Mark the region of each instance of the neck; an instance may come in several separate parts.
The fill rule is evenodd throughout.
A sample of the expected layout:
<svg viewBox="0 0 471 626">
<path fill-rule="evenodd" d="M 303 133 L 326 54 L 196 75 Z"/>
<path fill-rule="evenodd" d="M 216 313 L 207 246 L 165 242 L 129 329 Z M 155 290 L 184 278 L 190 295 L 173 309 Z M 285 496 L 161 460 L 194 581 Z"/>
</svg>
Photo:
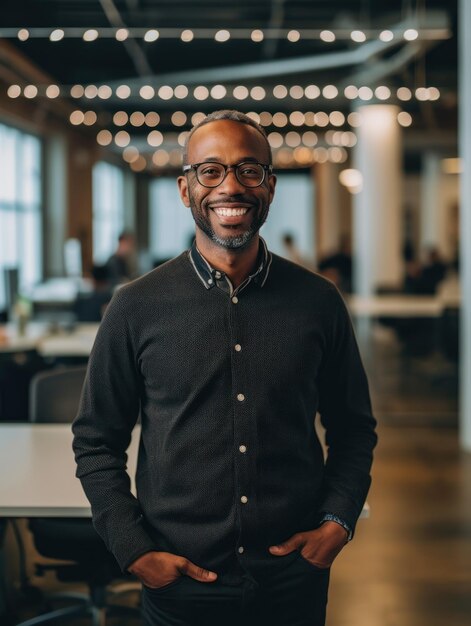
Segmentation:
<svg viewBox="0 0 471 626">
<path fill-rule="evenodd" d="M 255 267 L 259 249 L 259 238 L 258 234 L 252 239 L 248 246 L 240 250 L 229 250 L 217 245 L 213 242 L 203 233 L 197 228 L 196 235 L 196 244 L 200 252 L 209 263 L 213 267 L 225 273 L 229 278 L 234 286 L 237 287 L 251 274 Z"/>
</svg>

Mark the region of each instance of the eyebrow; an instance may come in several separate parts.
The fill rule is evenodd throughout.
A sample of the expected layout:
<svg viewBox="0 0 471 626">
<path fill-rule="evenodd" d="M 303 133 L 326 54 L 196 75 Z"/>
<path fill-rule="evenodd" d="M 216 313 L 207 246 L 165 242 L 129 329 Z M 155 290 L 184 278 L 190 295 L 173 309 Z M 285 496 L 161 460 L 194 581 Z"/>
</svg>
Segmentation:
<svg viewBox="0 0 471 626">
<path fill-rule="evenodd" d="M 200 163 L 215 162 L 223 164 L 220 158 L 215 156 L 210 156 L 206 158 Z M 251 156 L 244 156 L 238 161 L 239 163 L 248 162 L 253 162 L 257 163 L 259 162 L 255 157 Z"/>
</svg>

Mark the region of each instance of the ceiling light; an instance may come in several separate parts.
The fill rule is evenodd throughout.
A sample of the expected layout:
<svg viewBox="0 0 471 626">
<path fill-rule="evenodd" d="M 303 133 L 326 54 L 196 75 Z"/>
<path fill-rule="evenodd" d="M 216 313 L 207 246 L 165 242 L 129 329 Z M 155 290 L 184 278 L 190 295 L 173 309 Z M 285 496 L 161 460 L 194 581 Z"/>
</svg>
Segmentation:
<svg viewBox="0 0 471 626">
<path fill-rule="evenodd" d="M 302 143 L 307 146 L 312 147 L 316 145 L 318 141 L 317 134 L 312 131 L 307 131 L 303 133 L 302 138 Z"/>
<path fill-rule="evenodd" d="M 260 124 L 263 126 L 270 126 L 272 123 L 272 114 L 268 112 L 265 111 L 260 113 Z"/>
<path fill-rule="evenodd" d="M 280 165 L 285 166 L 292 164 L 293 160 L 293 154 L 291 149 L 286 148 L 282 148 L 282 149 L 278 151 L 276 155 L 277 161 Z"/>
<path fill-rule="evenodd" d="M 315 148 L 314 151 L 314 155 L 316 160 L 320 163 L 324 163 L 328 161 L 328 152 L 326 148 L 321 146 L 322 147 Z"/>
<path fill-rule="evenodd" d="M 115 144 L 119 147 L 126 147 L 130 142 L 130 136 L 128 132 L 123 130 L 117 132 L 114 138 Z"/>
<path fill-rule="evenodd" d="M 189 134 L 189 131 L 184 131 L 178 134 L 178 144 L 182 147 L 185 145 L 187 138 Z"/>
<path fill-rule="evenodd" d="M 150 29 L 145 33 L 144 37 L 144 41 L 148 42 L 152 42 L 156 41 L 159 37 L 159 31 L 155 29 Z"/>
<path fill-rule="evenodd" d="M 295 30 L 290 30 L 287 35 L 287 37 L 288 41 L 293 42 L 291 43 L 298 42 L 300 39 L 300 35 L 299 31 Z"/>
<path fill-rule="evenodd" d="M 322 112 L 317 112 L 314 117 L 315 121 L 316 126 L 324 127 L 328 125 L 329 123 L 329 117 L 327 113 L 320 111 Z"/>
<path fill-rule="evenodd" d="M 145 116 L 145 124 L 149 127 L 154 127 L 158 125 L 160 121 L 160 117 L 158 113 L 153 111 L 149 111 Z"/>
<path fill-rule="evenodd" d="M 366 86 L 361 86 L 358 91 L 358 95 L 360 99 L 366 101 L 371 100 L 373 96 L 373 92 L 371 88 Z"/>
<path fill-rule="evenodd" d="M 344 90 L 344 94 L 347 99 L 354 99 L 358 97 L 358 89 L 356 86 L 352 85 L 348 85 Z"/>
<path fill-rule="evenodd" d="M 268 138 L 269 143 L 272 148 L 278 148 L 282 146 L 283 144 L 283 137 L 280 133 L 276 132 L 273 132 L 269 133 Z"/>
<path fill-rule="evenodd" d="M 359 43 L 366 41 L 366 36 L 364 32 L 360 30 L 356 30 L 352 31 L 350 36 L 352 40 L 353 41 Z"/>
<path fill-rule="evenodd" d="M 129 120 L 132 126 L 137 127 L 144 125 L 145 121 L 145 116 L 142 112 L 138 111 L 135 111 L 130 115 Z"/>
<path fill-rule="evenodd" d="M 412 123 L 412 117 L 408 112 L 402 111 L 398 113 L 397 118 L 399 124 L 404 127 L 409 127 Z"/>
<path fill-rule="evenodd" d="M 17 36 L 20 41 L 25 41 L 29 39 L 30 34 L 28 30 L 24 28 L 23 28 L 18 31 Z"/>
<path fill-rule="evenodd" d="M 175 87 L 174 92 L 174 96 L 179 99 L 184 99 L 187 97 L 189 92 L 188 88 L 184 85 L 179 85 Z"/>
<path fill-rule="evenodd" d="M 305 121 L 305 125 L 308 126 L 315 126 L 315 114 L 313 111 L 309 111 L 304 114 Z"/>
<path fill-rule="evenodd" d="M 60 95 L 60 89 L 58 85 L 52 84 L 46 88 L 46 96 L 51 99 L 56 98 Z"/>
<path fill-rule="evenodd" d="M 403 35 L 404 39 L 408 41 L 412 41 L 417 39 L 419 35 L 418 31 L 415 29 L 407 29 L 404 33 Z"/>
<path fill-rule="evenodd" d="M 438 100 L 440 97 L 440 92 L 438 88 L 434 87 L 430 87 L 428 91 L 429 91 L 429 99 L 433 101 Z"/>
<path fill-rule="evenodd" d="M 320 39 L 325 42 L 329 43 L 335 41 L 336 37 L 334 33 L 332 31 L 328 30 L 322 30 L 320 34 Z"/>
<path fill-rule="evenodd" d="M 263 41 L 264 37 L 264 35 L 263 31 L 257 29 L 253 31 L 252 30 L 251 37 L 252 41 L 256 42 L 260 42 Z"/>
<path fill-rule="evenodd" d="M 139 153 L 138 149 L 134 146 L 127 146 L 123 151 L 123 158 L 126 162 L 131 163 L 135 162 L 139 157 Z"/>
<path fill-rule="evenodd" d="M 332 85 L 326 85 L 322 90 L 323 97 L 327 99 L 331 99 L 335 98 L 338 94 L 338 90 L 336 86 Z"/>
<path fill-rule="evenodd" d="M 31 99 L 36 97 L 38 93 L 38 88 L 34 85 L 28 85 L 24 88 L 23 93 L 24 97 Z"/>
<path fill-rule="evenodd" d="M 227 30 L 220 30 L 216 32 L 215 37 L 215 41 L 220 42 L 225 42 L 229 40 L 231 35 L 229 31 Z"/>
<path fill-rule="evenodd" d="M 316 85 L 310 85 L 306 87 L 304 91 L 305 95 L 308 99 L 315 99 L 319 96 L 321 92 L 318 86 Z"/>
<path fill-rule="evenodd" d="M 273 93 L 274 97 L 278 99 L 282 99 L 286 97 L 288 93 L 288 88 L 284 85 L 278 85 L 273 88 Z"/>
<path fill-rule="evenodd" d="M 348 115 L 347 120 L 349 125 L 353 127 L 359 127 L 361 124 L 361 114 L 357 112 L 352 112 Z"/>
<path fill-rule="evenodd" d="M 107 99 L 111 97 L 112 95 L 112 90 L 110 86 L 106 85 L 101 85 L 98 89 L 98 97 L 102 99 Z"/>
<path fill-rule="evenodd" d="M 162 149 L 155 151 L 152 157 L 152 160 L 155 166 L 164 166 L 168 164 L 169 160 L 169 155 L 167 151 Z"/>
<path fill-rule="evenodd" d="M 187 42 L 191 42 L 194 38 L 194 34 L 192 30 L 187 29 L 183 31 L 182 32 L 180 36 L 181 40 L 186 43 Z"/>
<path fill-rule="evenodd" d="M 291 98 L 295 99 L 299 99 L 303 98 L 304 94 L 304 88 L 298 85 L 295 85 L 291 87 L 289 91 Z"/>
<path fill-rule="evenodd" d="M 377 99 L 382 100 L 386 100 L 390 98 L 391 94 L 391 93 L 390 89 L 386 86 L 378 86 L 375 90 L 375 95 Z"/>
<path fill-rule="evenodd" d="M 337 127 L 342 126 L 345 122 L 345 116 L 342 112 L 338 111 L 332 111 L 329 116 L 329 120 L 332 125 Z"/>
<path fill-rule="evenodd" d="M 260 117 L 258 113 L 252 111 L 247 113 L 247 116 L 258 124 L 260 123 Z"/>
<path fill-rule="evenodd" d="M 62 40 L 64 36 L 64 31 L 61 29 L 56 29 L 51 32 L 49 36 L 49 40 L 52 42 L 56 42 Z"/>
<path fill-rule="evenodd" d="M 130 97 L 131 91 L 130 87 L 127 85 L 121 85 L 116 88 L 116 96 L 121 99 L 126 99 Z"/>
<path fill-rule="evenodd" d="M 84 32 L 83 36 L 83 40 L 87 42 L 91 42 L 96 40 L 98 37 L 98 31 L 95 29 L 89 29 Z"/>
<path fill-rule="evenodd" d="M 167 85 L 164 85 L 159 88 L 158 92 L 158 96 L 163 100 L 168 100 L 172 98 L 173 96 L 173 88 Z"/>
<path fill-rule="evenodd" d="M 249 91 L 247 87 L 241 85 L 237 86 L 233 89 L 233 95 L 236 99 L 241 100 L 243 100 L 247 98 L 249 94 Z"/>
<path fill-rule="evenodd" d="M 116 32 L 115 36 L 116 40 L 121 42 L 126 40 L 129 36 L 129 30 L 125 28 L 121 28 L 116 31 Z"/>
<path fill-rule="evenodd" d="M 161 132 L 156 130 L 154 130 L 149 133 L 147 137 L 147 141 L 150 146 L 155 147 L 160 146 L 163 142 L 163 136 Z"/>
<path fill-rule="evenodd" d="M 98 144 L 102 146 L 106 146 L 110 144 L 112 141 L 112 135 L 110 131 L 108 130 L 102 130 L 98 132 L 96 139 Z"/>
<path fill-rule="evenodd" d="M 70 92 L 71 97 L 75 98 L 79 98 L 83 97 L 84 93 L 84 88 L 81 84 L 76 84 L 71 87 Z"/>
<path fill-rule="evenodd" d="M 225 97 L 227 92 L 226 88 L 222 85 L 216 85 L 211 88 L 210 94 L 213 99 L 221 99 Z"/>
<path fill-rule="evenodd" d="M 130 164 L 130 168 L 135 172 L 140 172 L 146 169 L 147 165 L 147 162 L 144 156 L 140 155 L 136 160 L 131 163 Z"/>
<path fill-rule="evenodd" d="M 250 95 L 252 99 L 259 101 L 264 99 L 266 95 L 265 89 L 263 87 L 259 86 L 254 86 L 250 91 Z"/>
<path fill-rule="evenodd" d="M 339 173 L 339 179 L 340 183 L 348 189 L 352 193 L 359 193 L 363 186 L 363 177 L 360 171 L 356 169 L 351 168 L 343 170 Z"/>
<path fill-rule="evenodd" d="M 301 142 L 301 137 L 299 133 L 294 131 L 291 131 L 286 134 L 285 138 L 285 142 L 288 146 L 293 147 L 299 146 Z"/>
<path fill-rule="evenodd" d="M 291 124 L 295 126 L 300 126 L 304 125 L 305 119 L 305 117 L 303 113 L 299 111 L 294 111 L 290 114 L 289 119 Z"/>
<path fill-rule="evenodd" d="M 125 126 L 128 122 L 129 118 L 127 113 L 124 111 L 117 111 L 113 116 L 113 123 L 117 126 Z"/>
<path fill-rule="evenodd" d="M 397 98 L 403 101 L 407 101 L 411 99 L 412 97 L 412 93 L 410 89 L 406 87 L 399 87 L 397 91 Z"/>
<path fill-rule="evenodd" d="M 97 115 L 95 111 L 90 111 L 84 112 L 84 117 L 83 124 L 87 126 L 91 126 L 95 124 L 97 120 Z"/>
<path fill-rule="evenodd" d="M 204 86 L 198 86 L 194 89 L 193 94 L 194 98 L 198 100 L 204 100 L 208 98 L 209 94 L 209 90 Z"/>
<path fill-rule="evenodd" d="M 70 114 L 69 119 L 70 123 L 73 125 L 79 125 L 83 123 L 84 119 L 84 114 L 83 112 L 79 110 L 75 110 Z"/>
<path fill-rule="evenodd" d="M 416 99 L 420 101 L 424 101 L 429 99 L 429 92 L 427 88 L 423 87 L 420 87 L 415 90 L 415 95 Z"/>
<path fill-rule="evenodd" d="M 152 86 L 148 85 L 145 85 L 140 88 L 139 93 L 141 97 L 142 98 L 148 100 L 152 99 L 155 95 L 155 90 Z"/>
<path fill-rule="evenodd" d="M 283 127 L 287 125 L 288 121 L 287 115 L 281 112 L 278 112 L 273 115 L 273 124 L 278 127 Z"/>
<path fill-rule="evenodd" d="M 193 126 L 195 126 L 200 122 L 206 117 L 205 113 L 201 112 L 197 112 L 192 116 L 191 121 Z"/>
<path fill-rule="evenodd" d="M 8 88 L 7 93 L 8 97 L 12 98 L 16 98 L 20 96 L 21 94 L 21 88 L 19 85 L 13 84 L 15 85 L 12 85 Z"/>
<path fill-rule="evenodd" d="M 393 32 L 390 30 L 384 30 L 380 33 L 379 38 L 380 40 L 384 42 L 389 42 L 393 40 L 394 36 Z"/>
<path fill-rule="evenodd" d="M 96 97 L 98 93 L 98 88 L 94 85 L 87 85 L 85 88 L 84 92 L 84 96 L 87 98 L 92 99 Z"/>
<path fill-rule="evenodd" d="M 297 147 L 293 152 L 293 156 L 297 163 L 301 165 L 309 165 L 314 160 L 313 153 L 309 148 L 303 146 L 301 147 Z"/>
<path fill-rule="evenodd" d="M 171 119 L 172 123 L 176 126 L 182 126 L 186 124 L 187 120 L 187 116 L 184 112 L 180 111 L 176 111 L 172 114 Z"/>
</svg>

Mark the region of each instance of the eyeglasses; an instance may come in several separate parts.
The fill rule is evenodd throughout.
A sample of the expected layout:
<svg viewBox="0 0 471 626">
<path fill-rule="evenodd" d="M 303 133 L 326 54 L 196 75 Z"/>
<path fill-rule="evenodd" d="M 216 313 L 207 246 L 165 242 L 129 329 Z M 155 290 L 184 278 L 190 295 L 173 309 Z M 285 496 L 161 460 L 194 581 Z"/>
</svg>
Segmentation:
<svg viewBox="0 0 471 626">
<path fill-rule="evenodd" d="M 191 170 L 195 172 L 198 182 L 203 186 L 209 188 L 214 188 L 220 185 L 225 179 L 229 170 L 233 169 L 237 179 L 244 187 L 253 188 L 259 187 L 264 181 L 267 173 L 271 174 L 273 169 L 272 165 L 268 165 L 255 162 L 244 162 L 233 165 L 227 165 L 217 162 L 202 162 L 204 163 L 192 164 L 183 166 L 183 172 L 186 173 Z"/>
</svg>

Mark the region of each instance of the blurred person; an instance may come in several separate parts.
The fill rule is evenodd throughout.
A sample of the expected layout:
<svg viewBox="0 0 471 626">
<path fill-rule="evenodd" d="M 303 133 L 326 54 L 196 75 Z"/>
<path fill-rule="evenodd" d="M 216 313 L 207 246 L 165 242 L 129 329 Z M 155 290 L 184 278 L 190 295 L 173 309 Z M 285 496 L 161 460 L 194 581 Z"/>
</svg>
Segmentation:
<svg viewBox="0 0 471 626">
<path fill-rule="evenodd" d="M 320 273 L 331 280 L 343 292 L 350 293 L 352 289 L 352 278 L 353 268 L 350 242 L 348 238 L 343 237 L 340 246 L 338 250 L 324 257 L 319 261 L 318 268 Z"/>
<path fill-rule="evenodd" d="M 282 243 L 286 254 L 286 258 L 295 263 L 302 266 L 307 266 L 299 251 L 295 241 L 294 236 L 290 233 L 284 233 L 282 236 Z"/>
<path fill-rule="evenodd" d="M 182 202 L 190 209 L 196 225 L 196 239 L 191 249 L 116 292 L 100 327 L 91 357 L 79 412 L 73 426 L 77 473 L 91 503 L 95 527 L 122 567 L 137 576 L 143 585 L 143 615 L 146 626 L 236 626 L 324 626 L 331 564 L 352 536 L 370 484 L 370 470 L 376 438 L 367 382 L 346 308 L 336 288 L 323 278 L 268 251 L 258 232 L 267 218 L 277 182 L 271 167 L 271 152 L 264 130 L 247 116 L 236 111 L 221 111 L 209 115 L 189 133 L 184 152 L 183 175 L 177 178 Z M 136 484 L 137 498 L 132 495 L 126 468 L 126 450 L 139 413 L 142 425 Z M 329 449 L 326 463 L 314 426 L 314 416 L 319 409 L 326 430 Z"/>
<path fill-rule="evenodd" d="M 136 267 L 135 238 L 132 233 L 125 231 L 118 236 L 118 245 L 115 251 L 109 258 L 106 264 L 109 280 L 112 286 L 128 282 L 137 276 Z"/>
<path fill-rule="evenodd" d="M 78 322 L 100 322 L 103 316 L 107 306 L 111 299 L 113 291 L 110 286 L 108 269 L 106 265 L 94 265 L 91 272 L 92 276 L 92 291 L 89 293 L 79 293 L 74 304 L 74 311 Z"/>
</svg>

